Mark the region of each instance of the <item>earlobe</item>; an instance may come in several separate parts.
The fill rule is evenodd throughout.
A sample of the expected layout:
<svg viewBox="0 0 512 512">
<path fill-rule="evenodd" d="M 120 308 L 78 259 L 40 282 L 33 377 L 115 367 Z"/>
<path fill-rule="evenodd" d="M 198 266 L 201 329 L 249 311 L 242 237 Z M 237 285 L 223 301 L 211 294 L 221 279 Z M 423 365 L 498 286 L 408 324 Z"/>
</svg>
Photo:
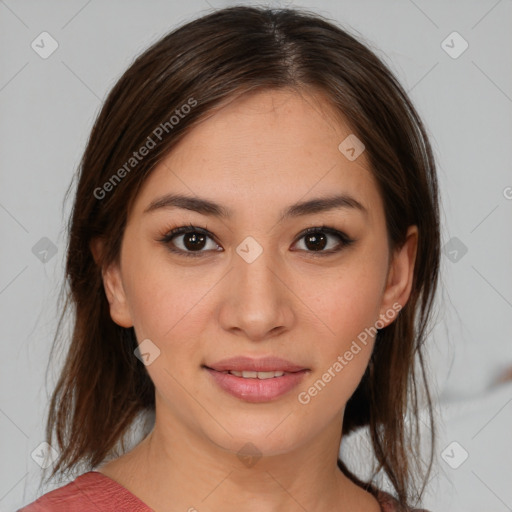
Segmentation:
<svg viewBox="0 0 512 512">
<path fill-rule="evenodd" d="M 418 230 L 416 225 L 409 226 L 406 236 L 406 240 L 402 247 L 395 252 L 389 269 L 387 282 L 383 297 L 380 314 L 380 318 L 388 325 L 396 318 L 396 314 L 392 315 L 389 312 L 397 313 L 399 309 L 403 308 L 409 299 L 412 288 L 418 241 Z"/>
<path fill-rule="evenodd" d="M 127 302 L 120 269 L 118 263 L 113 263 L 105 267 L 101 265 L 103 246 L 103 241 L 97 238 L 91 241 L 90 246 L 91 252 L 97 265 L 101 267 L 103 284 L 106 296 L 110 306 L 110 314 L 113 321 L 117 324 L 123 327 L 132 327 L 133 324 Z"/>
</svg>

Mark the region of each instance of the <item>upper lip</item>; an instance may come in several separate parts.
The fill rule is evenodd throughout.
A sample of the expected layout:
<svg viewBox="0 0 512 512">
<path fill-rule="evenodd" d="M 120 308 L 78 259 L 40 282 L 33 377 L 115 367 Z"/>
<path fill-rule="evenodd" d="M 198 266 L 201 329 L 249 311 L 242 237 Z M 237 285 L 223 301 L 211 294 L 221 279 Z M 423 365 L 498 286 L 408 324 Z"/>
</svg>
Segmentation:
<svg viewBox="0 0 512 512">
<path fill-rule="evenodd" d="M 258 359 L 242 356 L 239 356 L 221 360 L 209 365 L 204 365 L 208 368 L 218 371 L 256 371 L 258 372 L 273 371 L 296 372 L 308 369 L 301 365 L 295 364 L 287 360 L 277 357 L 271 356 Z"/>
</svg>

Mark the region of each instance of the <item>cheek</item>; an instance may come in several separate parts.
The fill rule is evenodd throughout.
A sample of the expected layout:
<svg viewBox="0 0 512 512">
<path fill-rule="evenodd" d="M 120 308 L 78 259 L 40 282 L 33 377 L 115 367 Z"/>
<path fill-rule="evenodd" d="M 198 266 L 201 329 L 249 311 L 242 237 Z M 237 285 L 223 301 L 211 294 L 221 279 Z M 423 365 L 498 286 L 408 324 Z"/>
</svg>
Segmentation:
<svg viewBox="0 0 512 512">
<path fill-rule="evenodd" d="M 302 403 L 315 399 L 319 411 L 325 405 L 327 410 L 334 411 L 348 400 L 355 390 L 365 372 L 373 348 L 376 331 L 375 324 L 379 318 L 383 287 L 385 282 L 387 261 L 378 255 L 383 254 L 375 249 L 367 251 L 338 271 L 335 279 L 325 279 L 315 282 L 322 285 L 315 288 L 306 278 L 302 282 L 302 290 L 311 290 L 308 298 L 316 315 L 314 340 L 317 360 L 316 371 L 311 375 Z"/>
<path fill-rule="evenodd" d="M 157 344 L 169 343 L 173 339 L 183 337 L 179 334 L 185 331 L 193 337 L 194 324 L 199 331 L 200 327 L 195 320 L 204 316 L 201 312 L 205 294 L 214 286 L 215 282 L 212 275 L 207 273 L 201 274 L 185 267 L 181 267 L 166 260 L 166 255 L 154 250 L 139 250 L 126 259 L 125 268 L 127 277 L 125 287 L 126 294 L 129 298 L 130 310 L 139 341 L 145 338 L 154 339 Z"/>
<path fill-rule="evenodd" d="M 374 282 L 367 273 L 363 277 L 352 273 L 350 278 L 341 278 L 329 288 L 327 292 L 317 299 L 317 306 L 322 315 L 321 322 L 317 322 L 317 326 L 312 334 L 314 345 L 315 370 L 301 389 L 298 398 L 299 403 L 313 410 L 326 421 L 336 416 L 353 394 L 365 373 L 373 349 L 375 332 L 372 328 L 378 318 L 379 304 L 379 291 Z"/>
<path fill-rule="evenodd" d="M 301 290 L 310 290 L 307 300 L 314 306 L 312 308 L 320 321 L 319 325 L 325 333 L 325 339 L 337 350 L 342 350 L 347 343 L 354 339 L 366 328 L 373 326 L 378 319 L 381 305 L 383 287 L 385 280 L 385 267 L 375 258 L 368 258 L 339 269 L 335 277 L 331 274 L 324 279 L 310 282 L 305 278 L 302 282 Z"/>
<path fill-rule="evenodd" d="M 329 326 L 331 332 L 326 331 L 326 335 L 316 337 L 316 347 L 319 357 L 315 379 L 321 378 L 317 388 L 321 390 L 324 384 L 328 385 L 330 390 L 325 396 L 326 400 L 340 404 L 345 403 L 355 390 L 366 369 L 373 348 L 375 332 L 370 328 L 374 325 L 378 309 L 378 303 L 371 287 L 365 288 L 360 284 L 353 288 L 346 286 L 341 294 L 338 289 L 338 297 L 332 297 L 331 302 L 325 304 L 325 311 L 329 313 L 326 322 Z"/>
</svg>

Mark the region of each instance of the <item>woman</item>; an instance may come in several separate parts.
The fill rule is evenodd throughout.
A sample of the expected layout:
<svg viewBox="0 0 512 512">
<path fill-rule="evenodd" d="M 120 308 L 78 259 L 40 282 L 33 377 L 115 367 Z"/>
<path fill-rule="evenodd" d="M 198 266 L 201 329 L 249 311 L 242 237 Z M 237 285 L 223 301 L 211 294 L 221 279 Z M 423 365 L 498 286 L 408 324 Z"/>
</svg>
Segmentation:
<svg viewBox="0 0 512 512">
<path fill-rule="evenodd" d="M 433 433 L 431 406 L 422 353 L 438 279 L 439 255 L 438 192 L 434 160 L 422 122 L 395 77 L 369 49 L 332 23 L 306 11 L 236 7 L 220 10 L 184 25 L 157 42 L 134 62 L 111 91 L 95 124 L 82 161 L 70 227 L 66 269 L 75 321 L 67 359 L 51 401 L 46 440 L 61 448 L 51 474 L 74 474 L 76 480 L 48 493 L 21 510 L 25 512 L 69 510 L 245 510 L 376 511 L 408 510 L 419 502 L 433 459 L 421 460 L 417 428 L 419 407 L 427 408 Z M 369 429 L 378 467 L 394 488 L 393 495 L 357 478 L 337 456 L 342 438 L 363 425 Z M 155 419 L 142 441 L 127 453 L 123 442 L 136 417 L 154 412 Z"/>
</svg>

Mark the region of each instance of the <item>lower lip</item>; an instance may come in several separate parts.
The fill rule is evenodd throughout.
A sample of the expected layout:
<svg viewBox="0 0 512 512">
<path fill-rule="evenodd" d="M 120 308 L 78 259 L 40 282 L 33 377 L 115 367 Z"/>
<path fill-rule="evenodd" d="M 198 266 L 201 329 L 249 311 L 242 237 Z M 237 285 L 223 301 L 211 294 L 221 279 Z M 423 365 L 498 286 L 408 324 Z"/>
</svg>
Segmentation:
<svg viewBox="0 0 512 512">
<path fill-rule="evenodd" d="M 299 384 L 308 370 L 285 374 L 280 377 L 275 377 L 267 379 L 249 378 L 238 377 L 229 373 L 223 373 L 209 368 L 205 368 L 215 381 L 223 390 L 240 399 L 250 402 L 265 402 L 273 400 L 287 393 Z"/>
</svg>

